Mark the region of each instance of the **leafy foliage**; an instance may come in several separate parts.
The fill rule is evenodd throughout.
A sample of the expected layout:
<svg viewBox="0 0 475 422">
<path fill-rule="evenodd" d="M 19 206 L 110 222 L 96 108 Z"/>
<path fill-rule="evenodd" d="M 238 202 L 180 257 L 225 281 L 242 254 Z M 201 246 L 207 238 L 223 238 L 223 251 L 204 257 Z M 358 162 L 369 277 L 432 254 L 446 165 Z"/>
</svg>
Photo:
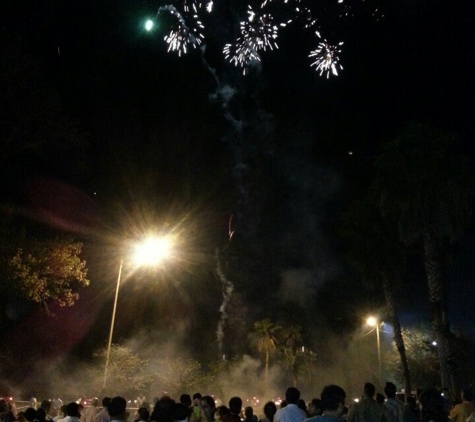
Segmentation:
<svg viewBox="0 0 475 422">
<path fill-rule="evenodd" d="M 78 288 L 88 286 L 89 281 L 86 277 L 87 272 L 86 263 L 79 258 L 81 252 L 82 244 L 74 241 L 68 237 L 58 237 L 58 238 L 42 240 L 31 239 L 20 247 L 17 247 L 13 254 L 6 261 L 6 272 L 9 276 L 9 280 L 14 289 L 22 296 L 36 303 L 45 304 L 52 301 L 58 302 L 62 306 L 72 306 L 79 297 Z"/>
<path fill-rule="evenodd" d="M 122 395 L 127 397 L 143 390 L 149 381 L 146 376 L 146 369 L 148 361 L 142 359 L 137 355 L 133 353 L 131 349 L 117 344 L 112 344 L 110 353 L 107 379 L 108 389 L 114 395 Z M 95 359 L 101 362 L 105 362 L 108 349 L 104 348 L 98 351 L 93 355 Z M 96 390 L 102 379 L 103 372 L 98 374 L 97 370 L 92 379 L 95 384 Z M 103 364 L 98 366 L 103 368 Z"/>
<path fill-rule="evenodd" d="M 432 330 L 427 326 L 422 325 L 420 326 L 403 330 L 402 333 L 406 350 L 406 354 L 413 384 L 415 388 L 424 388 L 430 386 L 439 386 L 440 382 L 440 373 L 436 346 L 432 344 L 434 337 Z M 388 370 L 392 372 L 397 382 L 403 384 L 404 379 L 400 364 L 400 357 L 395 347 L 385 356 L 385 364 Z"/>
<path fill-rule="evenodd" d="M 152 384 L 159 391 L 165 391 L 173 396 L 177 396 L 185 391 L 203 391 L 213 383 L 213 376 L 202 368 L 201 364 L 195 360 L 190 358 L 176 358 L 172 359 L 168 358 L 163 358 L 153 363 L 152 368 L 150 368 L 154 371 Z"/>
</svg>

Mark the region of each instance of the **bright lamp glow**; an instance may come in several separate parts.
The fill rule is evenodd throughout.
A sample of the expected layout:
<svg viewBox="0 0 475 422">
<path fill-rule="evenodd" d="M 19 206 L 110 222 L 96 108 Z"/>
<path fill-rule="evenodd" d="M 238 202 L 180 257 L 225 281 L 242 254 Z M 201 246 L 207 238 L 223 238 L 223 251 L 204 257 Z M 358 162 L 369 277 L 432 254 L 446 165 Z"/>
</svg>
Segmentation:
<svg viewBox="0 0 475 422">
<path fill-rule="evenodd" d="M 154 25 L 154 22 L 152 20 L 148 19 L 145 24 L 145 28 L 147 31 L 151 31 Z"/>
<path fill-rule="evenodd" d="M 377 319 L 375 317 L 371 316 L 372 317 L 368 317 L 366 321 L 367 325 L 372 326 L 373 326 L 373 327 L 377 325 Z"/>
<path fill-rule="evenodd" d="M 170 240 L 166 238 L 162 238 L 150 237 L 136 246 L 133 255 L 133 260 L 135 264 L 140 265 L 157 265 L 159 264 L 170 255 L 171 248 L 171 244 Z"/>
</svg>

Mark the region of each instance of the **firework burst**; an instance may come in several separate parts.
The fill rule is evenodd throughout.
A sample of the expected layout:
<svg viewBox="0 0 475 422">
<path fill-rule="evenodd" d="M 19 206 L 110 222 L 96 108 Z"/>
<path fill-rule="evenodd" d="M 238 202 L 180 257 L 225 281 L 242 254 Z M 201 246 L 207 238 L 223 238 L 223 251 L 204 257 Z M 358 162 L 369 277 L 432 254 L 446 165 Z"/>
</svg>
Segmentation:
<svg viewBox="0 0 475 422">
<path fill-rule="evenodd" d="M 315 61 L 309 66 L 315 66 L 316 71 L 319 71 L 320 76 L 326 73 L 327 79 L 332 74 L 338 77 L 338 70 L 344 68 L 339 62 L 339 55 L 341 52 L 340 46 L 344 44 L 341 42 L 336 45 L 329 44 L 326 40 L 322 40 L 318 45 L 317 49 L 313 51 L 312 50 L 308 57 L 315 57 Z"/>
<path fill-rule="evenodd" d="M 175 24 L 168 35 L 163 38 L 168 45 L 168 51 L 176 51 L 180 57 L 182 53 L 186 54 L 190 45 L 195 48 L 201 44 L 204 38 L 203 31 L 204 27 L 197 13 L 200 4 L 193 2 L 184 2 L 184 8 L 187 18 L 172 5 L 168 5 L 160 7 L 157 13 L 157 17 L 160 13 L 167 12 L 174 18 Z"/>
<path fill-rule="evenodd" d="M 240 35 L 236 41 L 235 46 L 227 43 L 223 51 L 226 60 L 234 64 L 243 68 L 244 75 L 246 72 L 246 66 L 253 62 L 260 61 L 259 51 L 264 50 L 278 48 L 276 40 L 278 36 L 278 26 L 274 24 L 273 16 L 269 14 L 257 14 L 252 10 L 251 6 L 248 6 L 248 19 L 240 23 Z"/>
</svg>

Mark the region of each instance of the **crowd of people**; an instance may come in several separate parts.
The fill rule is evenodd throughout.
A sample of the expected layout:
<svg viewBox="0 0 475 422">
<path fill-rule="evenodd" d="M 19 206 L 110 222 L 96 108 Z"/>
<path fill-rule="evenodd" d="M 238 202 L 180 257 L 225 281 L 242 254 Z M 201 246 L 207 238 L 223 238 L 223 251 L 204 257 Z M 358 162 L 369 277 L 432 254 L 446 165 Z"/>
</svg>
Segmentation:
<svg viewBox="0 0 475 422">
<path fill-rule="evenodd" d="M 364 383 L 362 397 L 347 406 L 345 390 L 338 385 L 329 385 L 323 388 L 320 398 L 314 398 L 307 405 L 300 395 L 300 391 L 294 387 L 288 387 L 284 399 L 278 406 L 274 401 L 267 402 L 260 411 L 265 415 L 259 420 L 251 406 L 243 407 L 242 399 L 236 396 L 231 398 L 227 405 L 216 406 L 215 400 L 212 396 L 195 393 L 192 397 L 188 394 L 182 394 L 177 401 L 167 395 L 154 399 L 153 403 L 148 403 L 144 396 L 134 401 L 138 408 L 131 412 L 124 397 L 104 397 L 100 407 L 98 398 L 93 399 L 85 407 L 80 400 L 61 405 L 51 400 L 43 400 L 38 409 L 30 407 L 18 413 L 13 403 L 0 399 L 0 422 L 233 422 L 475 422 L 475 406 L 474 393 L 472 389 L 463 390 L 460 402 L 455 404 L 450 402 L 442 392 L 434 388 L 418 391 L 416 395 L 407 397 L 405 403 L 398 399 L 396 386 L 392 382 L 387 382 L 384 389 L 384 395 L 376 392 L 375 386 L 370 383 Z"/>
</svg>

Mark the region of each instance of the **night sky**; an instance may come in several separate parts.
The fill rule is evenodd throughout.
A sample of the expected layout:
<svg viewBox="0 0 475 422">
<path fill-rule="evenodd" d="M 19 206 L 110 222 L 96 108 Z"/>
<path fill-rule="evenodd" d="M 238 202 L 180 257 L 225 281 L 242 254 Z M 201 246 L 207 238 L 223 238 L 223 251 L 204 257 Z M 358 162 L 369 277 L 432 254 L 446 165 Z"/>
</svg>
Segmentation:
<svg viewBox="0 0 475 422">
<path fill-rule="evenodd" d="M 70 0 L 2 1 L 0 16 L 4 39 L 18 34 L 22 57 L 32 61 L 13 81 L 36 110 L 43 108 L 31 86 L 42 85 L 58 102 L 63 115 L 77 131 L 77 143 L 2 159 L 2 201 L 19 205 L 28 218 L 50 229 L 64 229 L 83 241 L 91 283 L 73 309 L 56 309 L 57 320 L 44 320 L 48 341 L 63 345 L 58 350 L 84 359 L 106 342 L 122 240 L 132 237 L 151 224 L 163 231 L 178 230 L 183 239 L 179 263 L 168 263 L 160 274 L 134 273 L 121 292 L 114 342 L 125 341 L 140 332 L 201 332 L 199 338 L 190 336 L 186 344 L 200 358 L 201 343 L 213 345 L 222 295 L 216 272 L 216 249 L 222 252 L 238 298 L 233 305 L 234 318 L 250 323 L 266 316 L 277 318 L 289 300 L 299 304 L 311 317 L 305 320 L 311 326 L 346 333 L 357 325 L 363 313 L 382 307 L 382 298 L 364 288 L 344 258 L 345 245 L 337 236 L 339 217 L 351 201 L 363 195 L 375 175 L 373 164 L 384 143 L 394 139 L 407 121 L 429 121 L 457 135 L 473 162 L 475 95 L 475 61 L 473 15 L 467 1 L 452 3 L 426 0 L 313 2 L 323 37 L 334 43 L 342 41 L 340 61 L 343 67 L 338 76 L 322 77 L 311 66 L 308 54 L 318 43 L 314 30 L 302 31 L 297 25 L 281 31 L 278 50 L 262 52 L 260 65 L 250 67 L 248 76 L 224 60 L 221 51 L 236 29 L 236 11 L 246 11 L 240 2 L 216 0 L 216 15 L 207 15 L 205 49 L 193 49 L 181 57 L 166 48 L 163 27 L 147 33 L 142 25 L 165 3 L 125 0 L 111 1 Z M 455 324 L 474 336 L 473 225 L 454 247 L 449 275 L 452 286 L 450 306 Z M 422 264 L 414 258 L 400 295 L 401 319 L 408 324 L 429 319 Z M 38 316 L 32 311 L 17 318 L 22 333 Z M 227 107 L 219 88 L 228 86 L 236 93 Z M 245 125 L 240 133 L 226 116 L 228 112 Z M 3 63 L 21 60 L 4 50 Z M 18 331 L 10 340 L 24 351 Z M 334 10 L 350 10 L 354 17 L 340 17 Z M 234 235 L 229 243 L 228 229 L 231 216 Z M 50 353 L 48 345 L 36 351 Z"/>
</svg>

